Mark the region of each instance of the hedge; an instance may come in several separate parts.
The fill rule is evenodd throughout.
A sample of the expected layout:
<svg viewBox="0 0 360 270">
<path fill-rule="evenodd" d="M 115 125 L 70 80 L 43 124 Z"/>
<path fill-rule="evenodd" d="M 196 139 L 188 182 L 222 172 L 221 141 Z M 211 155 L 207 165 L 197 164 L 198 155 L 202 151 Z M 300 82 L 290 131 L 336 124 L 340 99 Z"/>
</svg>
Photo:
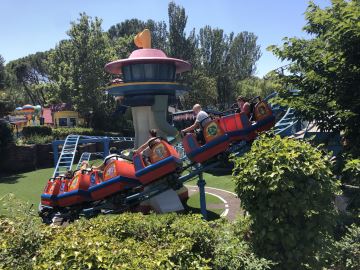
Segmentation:
<svg viewBox="0 0 360 270">
<path fill-rule="evenodd" d="M 68 135 L 73 134 L 81 135 L 96 136 L 114 136 L 112 137 L 121 136 L 125 135 L 121 132 L 108 132 L 97 130 L 90 128 L 73 127 L 71 128 L 53 128 L 46 126 L 31 126 L 27 127 L 24 127 L 22 131 L 23 136 L 24 136 L 26 141 L 33 141 L 35 139 L 29 140 L 26 139 L 33 137 L 36 138 L 36 137 L 47 136 L 47 137 L 51 136 L 55 139 L 65 139 Z"/>
<path fill-rule="evenodd" d="M 247 269 L 255 270 L 270 269 L 272 262 L 255 256 L 246 240 L 245 242 L 243 232 L 248 232 L 247 222 L 239 222 L 232 224 L 222 220 L 210 223 L 203 220 L 199 215 L 155 214 L 146 215 L 130 213 L 115 215 L 99 216 L 89 220 L 81 219 L 65 227 L 53 227 L 41 224 L 38 218 L 29 213 L 25 216 L 19 217 L 13 216 L 0 218 L 0 269 L 164 269 Z"/>
<path fill-rule="evenodd" d="M 52 132 L 54 139 L 65 139 L 68 135 L 73 134 L 81 135 L 96 136 L 123 136 L 123 133 L 119 132 L 119 133 L 100 131 L 98 130 L 94 130 L 91 128 L 84 128 L 77 127 L 73 128 L 53 128 Z"/>
<path fill-rule="evenodd" d="M 52 131 L 51 127 L 45 126 L 27 126 L 22 129 L 22 133 L 25 138 L 38 135 L 41 136 L 48 136 L 52 135 Z"/>
</svg>

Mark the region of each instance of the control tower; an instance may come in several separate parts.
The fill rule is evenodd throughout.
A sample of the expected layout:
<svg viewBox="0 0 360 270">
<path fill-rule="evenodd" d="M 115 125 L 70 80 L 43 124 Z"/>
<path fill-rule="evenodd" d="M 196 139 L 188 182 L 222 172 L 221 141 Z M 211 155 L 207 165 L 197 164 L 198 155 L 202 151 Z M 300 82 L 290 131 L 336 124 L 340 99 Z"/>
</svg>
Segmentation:
<svg viewBox="0 0 360 270">
<path fill-rule="evenodd" d="M 175 82 L 176 74 L 182 73 L 191 69 L 191 64 L 180 59 L 166 57 L 168 56 L 161 50 L 151 48 L 151 35 L 149 30 L 145 29 L 134 38 L 135 45 L 139 48 L 131 53 L 130 58 L 113 61 L 109 63 L 105 66 L 105 70 L 110 73 L 116 75 L 122 75 L 123 82 L 118 82 L 111 85 L 108 89 L 109 94 L 123 99 L 123 104 L 131 107 L 132 113 L 133 123 L 135 131 L 135 139 L 134 148 L 138 147 L 149 139 L 148 129 L 158 129 L 158 135 L 164 137 L 171 136 L 175 137 L 178 133 L 176 129 L 168 123 L 167 119 L 169 103 L 175 100 L 176 96 L 185 90 L 185 87 L 180 84 Z"/>
</svg>

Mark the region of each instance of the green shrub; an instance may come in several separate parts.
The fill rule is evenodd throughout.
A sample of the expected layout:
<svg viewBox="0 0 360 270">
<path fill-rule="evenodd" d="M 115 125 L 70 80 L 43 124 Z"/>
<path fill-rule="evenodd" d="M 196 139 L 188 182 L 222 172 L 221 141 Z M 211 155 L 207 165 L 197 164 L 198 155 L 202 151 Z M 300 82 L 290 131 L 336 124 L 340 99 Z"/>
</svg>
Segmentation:
<svg viewBox="0 0 360 270">
<path fill-rule="evenodd" d="M 126 213 L 115 216 L 102 216 L 89 220 L 80 220 L 59 231 L 52 239 L 42 246 L 33 262 L 35 269 L 80 269 L 84 268 L 93 269 L 255 269 L 269 269 L 270 262 L 256 257 L 250 250 L 249 246 L 242 240 L 235 235 L 231 224 L 226 222 L 210 223 L 203 220 L 197 215 L 180 215 L 174 214 L 154 215 L 147 215 Z"/>
<path fill-rule="evenodd" d="M 56 128 L 52 130 L 52 132 L 54 139 L 65 139 L 68 135 L 73 134 L 79 135 L 98 136 L 122 136 L 122 133 L 104 132 L 105 131 L 94 130 L 91 128 L 87 128 L 75 127 L 73 128 Z"/>
<path fill-rule="evenodd" d="M 90 220 L 84 219 L 79 220 L 65 227 L 54 227 L 43 225 L 35 213 L 29 209 L 29 205 L 16 201 L 12 198 L 6 197 L 0 199 L 1 208 L 0 213 L 0 269 L 238 269 L 255 270 L 270 269 L 272 263 L 267 260 L 259 258 L 251 251 L 251 247 L 242 238 L 249 233 L 249 220 L 240 220 L 233 224 L 223 220 L 211 223 L 205 221 L 198 215 L 178 215 L 174 213 L 159 215 L 153 214 L 147 215 L 128 213 L 116 215 L 99 216 Z"/>
<path fill-rule="evenodd" d="M 327 235 L 333 228 L 335 214 L 333 200 L 335 194 L 338 190 L 338 182 L 333 176 L 329 159 L 308 143 L 287 138 L 283 139 L 277 136 L 271 138 L 264 135 L 254 142 L 251 149 L 245 156 L 234 159 L 235 165 L 233 176 L 236 182 L 236 191 L 246 211 L 248 211 L 252 219 L 251 227 L 253 232 L 251 239 L 257 252 L 261 256 L 268 258 L 278 263 L 275 269 L 319 269 L 322 262 L 318 260 L 319 249 L 326 244 Z"/>
<path fill-rule="evenodd" d="M 44 144 L 51 143 L 53 140 L 53 136 L 34 135 L 33 135 L 29 137 L 25 137 L 20 140 L 17 144 Z"/>
<path fill-rule="evenodd" d="M 31 137 L 34 136 L 50 136 L 52 135 L 52 131 L 51 127 L 45 126 L 27 126 L 22 129 L 22 133 L 25 138 Z"/>
<path fill-rule="evenodd" d="M 360 223 L 360 159 L 348 159 L 345 164 L 343 171 L 342 170 L 341 180 L 343 184 L 343 194 L 347 197 L 348 201 L 347 207 L 346 209 L 347 211 L 344 222 L 346 225 L 350 225 L 353 222 Z M 347 224 L 346 223 L 347 220 Z"/>
<path fill-rule="evenodd" d="M 9 144 L 13 142 L 13 136 L 10 125 L 4 121 L 1 121 L 0 119 L 0 154 L 3 158 L 4 157 L 6 149 L 6 148 Z"/>
<path fill-rule="evenodd" d="M 250 247 L 248 242 L 243 240 L 249 239 L 250 233 L 250 225 L 251 223 L 249 218 L 239 218 L 233 223 L 226 222 L 217 228 L 217 241 L 214 252 L 213 265 L 215 269 L 270 269 L 274 264 L 268 260 L 256 256 Z"/>
<path fill-rule="evenodd" d="M 39 248 L 48 241 L 58 230 L 42 224 L 35 211 L 31 209 L 29 204 L 16 200 L 12 195 L 8 195 L 0 198 L 0 263 L 0 269 L 23 269 L 25 270 L 32 269 L 32 260 L 38 253 Z"/>
<path fill-rule="evenodd" d="M 360 269 L 360 227 L 354 224 L 348 228 L 348 231 L 342 239 L 335 244 L 336 251 L 335 262 L 332 269 L 343 270 L 356 270 Z"/>
<path fill-rule="evenodd" d="M 344 170 L 343 171 L 343 175 L 342 179 L 345 184 L 353 185 L 359 187 L 360 187 L 360 159 L 351 159 L 346 161 Z"/>
</svg>

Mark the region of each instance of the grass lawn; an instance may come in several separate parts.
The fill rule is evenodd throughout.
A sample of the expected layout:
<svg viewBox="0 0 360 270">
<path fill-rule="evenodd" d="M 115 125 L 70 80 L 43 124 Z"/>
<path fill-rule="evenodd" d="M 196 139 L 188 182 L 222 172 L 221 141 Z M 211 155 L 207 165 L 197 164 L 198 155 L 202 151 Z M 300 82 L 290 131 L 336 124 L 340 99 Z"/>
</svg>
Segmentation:
<svg viewBox="0 0 360 270">
<path fill-rule="evenodd" d="M 214 220 L 220 218 L 221 213 L 225 210 L 224 205 L 222 201 L 218 198 L 212 195 L 208 194 L 206 194 L 207 214 L 207 220 Z M 186 209 L 190 212 L 195 213 L 201 213 L 200 208 L 200 197 L 199 193 L 196 193 L 191 196 L 190 197 L 187 203 L 188 209 Z M 219 207 L 211 207 L 211 205 L 219 205 Z"/>
<path fill-rule="evenodd" d="M 41 194 L 47 182 L 48 178 L 52 176 L 54 170 L 52 167 L 47 169 L 42 169 L 26 173 L 22 173 L 10 175 L 0 175 L 0 197 L 1 197 L 9 193 L 15 194 L 16 198 L 33 204 L 37 207 L 39 203 Z"/>
<path fill-rule="evenodd" d="M 231 175 L 227 175 L 217 176 L 207 173 L 204 173 L 203 177 L 206 182 L 206 186 L 211 187 L 222 189 L 229 191 L 234 192 L 235 187 L 235 183 L 232 181 L 232 177 Z M 197 180 L 199 179 L 195 178 L 191 180 L 185 183 L 185 184 L 192 185 L 197 185 Z"/>
</svg>

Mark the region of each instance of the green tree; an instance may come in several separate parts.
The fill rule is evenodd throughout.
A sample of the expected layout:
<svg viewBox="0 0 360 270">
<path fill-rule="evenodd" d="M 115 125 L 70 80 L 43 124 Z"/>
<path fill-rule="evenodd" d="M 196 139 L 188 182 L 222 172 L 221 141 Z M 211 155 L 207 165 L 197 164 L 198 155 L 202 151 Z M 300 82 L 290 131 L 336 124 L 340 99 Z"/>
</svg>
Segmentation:
<svg viewBox="0 0 360 270">
<path fill-rule="evenodd" d="M 189 85 L 190 91 L 184 95 L 182 104 L 184 108 L 192 108 L 193 105 L 197 103 L 201 104 L 203 108 L 215 108 L 217 101 L 217 88 L 216 79 L 208 76 L 202 72 L 197 70 L 195 70 L 186 76 L 189 81 Z"/>
<path fill-rule="evenodd" d="M 122 22 L 112 26 L 109 28 L 108 32 L 111 39 L 132 35 L 136 34 L 141 31 L 145 29 L 145 24 L 143 21 L 133 18 L 135 19 L 128 19 Z"/>
<path fill-rule="evenodd" d="M 5 84 L 5 69 L 4 62 L 5 64 L 5 59 L 0 55 L 0 90 L 4 88 Z"/>
<path fill-rule="evenodd" d="M 8 80 L 8 86 L 16 89 L 20 92 L 24 92 L 27 97 L 23 100 L 24 102 L 29 101 L 33 104 L 38 104 L 43 105 L 47 103 L 46 96 L 46 87 L 40 87 L 40 85 L 44 85 L 48 83 L 49 80 L 48 75 L 48 68 L 46 63 L 49 52 L 38 52 L 16 60 L 10 62 L 6 65 L 6 69 L 9 77 Z"/>
<path fill-rule="evenodd" d="M 133 39 L 136 34 L 142 31 L 146 28 L 151 31 L 152 39 L 152 47 L 155 48 L 160 49 L 166 52 L 168 51 L 168 35 L 167 26 L 164 21 L 156 22 L 150 19 L 145 22 L 138 19 L 130 19 L 117 24 L 110 27 L 108 31 L 110 38 L 114 41 L 123 40 L 132 40 L 123 48 L 127 48 L 127 53 L 125 57 L 128 57 L 131 52 L 136 49 Z M 122 54 L 117 54 L 118 57 L 123 57 Z"/>
<path fill-rule="evenodd" d="M 253 33 L 245 31 L 236 35 L 231 43 L 230 50 L 230 63 L 232 70 L 233 76 L 234 74 L 235 79 L 240 80 L 247 78 L 255 74 L 256 68 L 256 63 L 259 59 L 261 55 L 260 47 L 257 43 L 257 36 Z"/>
<path fill-rule="evenodd" d="M 187 22 L 187 16 L 184 8 L 175 4 L 175 2 L 170 2 L 168 7 L 169 27 L 169 52 L 168 52 L 171 57 L 179 58 L 185 60 L 191 60 L 195 59 L 196 53 L 196 48 L 195 29 L 190 33 L 188 37 L 186 37 L 185 29 Z"/>
<path fill-rule="evenodd" d="M 282 47 L 270 46 L 269 49 L 282 60 L 287 60 L 291 62 L 285 73 L 279 72 L 273 74 L 286 89 L 293 88 L 301 90 L 298 96 L 292 97 L 287 90 L 281 91 L 279 103 L 291 106 L 297 110 L 302 118 L 312 121 L 316 121 L 319 127 L 324 130 L 339 130 L 344 133 L 348 147 L 356 156 L 360 156 L 360 35 L 360 5 L 358 0 L 332 0 L 332 6 L 322 9 L 311 1 L 305 14 L 307 22 L 304 30 L 311 35 L 311 39 L 293 38 L 286 38 Z"/>
<path fill-rule="evenodd" d="M 76 110 L 83 114 L 91 112 L 95 114 L 100 113 L 103 109 L 102 101 L 105 94 L 105 86 L 109 80 L 110 76 L 104 72 L 104 65 L 115 58 L 115 51 L 111 45 L 108 35 L 101 30 L 101 20 L 97 18 L 93 20 L 83 12 L 77 22 L 72 22 L 70 30 L 68 31 L 69 39 L 61 42 L 57 45 L 55 50 L 51 52 L 49 59 L 50 71 L 52 81 L 56 82 L 58 91 L 56 91 L 57 97 L 60 101 L 71 103 Z"/>
<path fill-rule="evenodd" d="M 279 87 L 273 80 L 269 79 L 262 79 L 255 76 L 251 76 L 251 77 L 245 79 L 237 82 L 236 85 L 236 93 L 245 97 L 251 98 L 252 97 L 260 96 L 264 98 L 265 97 L 274 92 L 279 91 Z"/>
<path fill-rule="evenodd" d="M 241 32 L 234 37 L 234 33 L 225 34 L 223 30 L 217 28 L 213 29 L 209 26 L 200 29 L 198 37 L 200 59 L 199 60 L 205 72 L 210 76 L 216 79 L 217 83 L 218 101 L 219 108 L 226 108 L 235 101 L 236 90 L 236 82 L 249 77 L 255 73 L 255 65 L 260 56 L 260 47 L 256 44 L 257 38 L 253 33 L 245 32 Z"/>
</svg>

